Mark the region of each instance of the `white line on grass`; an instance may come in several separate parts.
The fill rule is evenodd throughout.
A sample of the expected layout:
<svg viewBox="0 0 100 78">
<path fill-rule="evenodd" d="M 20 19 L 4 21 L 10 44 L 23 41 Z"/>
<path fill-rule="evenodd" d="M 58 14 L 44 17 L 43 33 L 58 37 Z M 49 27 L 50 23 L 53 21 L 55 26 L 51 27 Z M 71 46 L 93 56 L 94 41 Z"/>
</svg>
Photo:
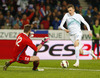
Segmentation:
<svg viewBox="0 0 100 78">
<path fill-rule="evenodd" d="M 57 70 L 55 69 L 63 70 L 61 69 L 66 70 L 71 70 L 78 71 L 76 70 L 81 71 L 100 71 L 100 70 L 87 69 L 82 69 L 76 68 L 78 69 L 72 68 L 59 68 L 47 67 L 39 67 L 45 69 Z M 33 67 L 29 67 L 19 66 L 11 66 L 9 67 L 16 68 L 31 68 Z M 4 66 L 0 66 L 1 67 L 2 67 Z"/>
</svg>

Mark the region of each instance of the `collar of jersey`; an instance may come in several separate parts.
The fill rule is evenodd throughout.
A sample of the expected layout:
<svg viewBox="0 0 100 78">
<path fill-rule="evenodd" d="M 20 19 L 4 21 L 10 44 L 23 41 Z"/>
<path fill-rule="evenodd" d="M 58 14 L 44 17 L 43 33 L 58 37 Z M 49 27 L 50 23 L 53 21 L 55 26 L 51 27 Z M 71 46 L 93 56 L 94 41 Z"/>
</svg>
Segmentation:
<svg viewBox="0 0 100 78">
<path fill-rule="evenodd" d="M 75 11 L 73 16 L 72 14 L 73 17 L 76 13 Z M 72 16 L 70 14 L 68 15 Z"/>
<path fill-rule="evenodd" d="M 24 35 L 29 36 L 25 33 L 22 34 L 26 34 Z"/>
</svg>

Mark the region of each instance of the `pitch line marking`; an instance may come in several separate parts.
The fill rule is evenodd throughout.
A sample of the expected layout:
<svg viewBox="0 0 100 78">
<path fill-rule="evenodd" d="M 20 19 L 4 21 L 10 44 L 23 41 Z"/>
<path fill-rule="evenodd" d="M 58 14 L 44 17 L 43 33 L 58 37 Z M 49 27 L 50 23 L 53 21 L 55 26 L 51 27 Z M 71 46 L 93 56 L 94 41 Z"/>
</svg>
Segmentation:
<svg viewBox="0 0 100 78">
<path fill-rule="evenodd" d="M 80 69 L 76 68 L 78 69 L 72 68 L 59 68 L 47 67 L 39 67 L 45 69 L 57 70 L 55 69 L 63 70 L 61 69 L 66 70 L 71 70 L 78 71 L 76 70 L 81 71 L 100 71 L 100 70 L 87 69 Z M 29 67 L 19 66 L 9 66 L 12 68 L 31 68 L 33 67 Z M 2 67 L 4 66 L 0 66 L 1 67 Z"/>
</svg>

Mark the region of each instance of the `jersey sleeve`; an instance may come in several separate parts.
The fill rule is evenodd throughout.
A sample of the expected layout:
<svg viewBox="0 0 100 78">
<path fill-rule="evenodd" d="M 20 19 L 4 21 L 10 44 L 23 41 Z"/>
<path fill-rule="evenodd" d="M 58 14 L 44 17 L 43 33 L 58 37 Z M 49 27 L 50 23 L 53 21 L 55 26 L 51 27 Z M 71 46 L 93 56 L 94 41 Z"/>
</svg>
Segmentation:
<svg viewBox="0 0 100 78">
<path fill-rule="evenodd" d="M 31 47 L 34 51 L 37 51 L 37 47 L 33 44 L 32 40 L 28 39 L 27 38 L 26 43 L 27 45 Z"/>
<path fill-rule="evenodd" d="M 66 21 L 67 15 L 65 14 L 63 18 L 59 27 L 60 28 L 63 30 L 65 29 L 63 25 L 64 25 L 65 21 Z"/>
<path fill-rule="evenodd" d="M 89 25 L 81 15 L 79 15 L 81 22 L 86 25 L 86 26 L 88 30 L 89 32 L 90 30 L 90 26 Z"/>
</svg>

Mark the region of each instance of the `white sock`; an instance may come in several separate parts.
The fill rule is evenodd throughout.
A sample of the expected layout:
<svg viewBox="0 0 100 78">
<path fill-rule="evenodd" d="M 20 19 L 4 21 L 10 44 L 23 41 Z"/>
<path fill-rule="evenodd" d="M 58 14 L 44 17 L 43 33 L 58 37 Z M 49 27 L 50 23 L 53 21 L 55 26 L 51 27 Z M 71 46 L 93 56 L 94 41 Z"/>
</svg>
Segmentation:
<svg viewBox="0 0 100 78">
<path fill-rule="evenodd" d="M 89 51 L 83 50 L 83 55 L 91 54 L 91 51 Z"/>
<path fill-rule="evenodd" d="M 75 47 L 75 51 L 76 59 L 76 63 L 79 64 L 79 47 Z"/>
</svg>

